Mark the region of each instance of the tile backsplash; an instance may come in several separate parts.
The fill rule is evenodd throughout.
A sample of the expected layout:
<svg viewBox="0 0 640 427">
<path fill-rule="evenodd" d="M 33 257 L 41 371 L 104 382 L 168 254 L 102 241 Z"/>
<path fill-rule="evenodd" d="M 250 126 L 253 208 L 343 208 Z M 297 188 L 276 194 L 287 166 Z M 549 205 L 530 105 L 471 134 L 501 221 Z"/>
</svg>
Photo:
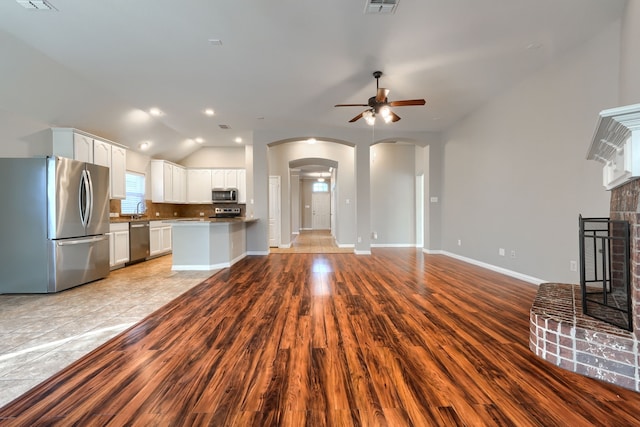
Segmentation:
<svg viewBox="0 0 640 427">
<path fill-rule="evenodd" d="M 244 216 L 246 211 L 246 205 L 242 204 L 180 204 L 154 203 L 146 199 L 145 204 L 146 211 L 144 216 L 150 219 L 157 218 L 186 217 L 208 217 L 214 215 L 214 207 L 241 207 L 241 216 Z M 121 213 L 121 201 L 117 199 L 110 199 L 110 213 L 117 213 L 120 217 Z"/>
</svg>

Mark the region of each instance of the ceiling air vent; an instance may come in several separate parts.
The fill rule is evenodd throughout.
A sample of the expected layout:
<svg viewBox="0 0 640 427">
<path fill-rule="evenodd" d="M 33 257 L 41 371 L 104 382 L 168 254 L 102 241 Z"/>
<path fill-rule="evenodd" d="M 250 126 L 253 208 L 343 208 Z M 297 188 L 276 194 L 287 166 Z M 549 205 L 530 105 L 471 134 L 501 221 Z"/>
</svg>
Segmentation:
<svg viewBox="0 0 640 427">
<path fill-rule="evenodd" d="M 395 13 L 399 0 L 366 0 L 364 14 L 391 14 Z"/>
<path fill-rule="evenodd" d="M 224 129 L 230 129 L 230 126 L 225 124 L 219 124 L 219 128 Z"/>
<path fill-rule="evenodd" d="M 45 0 L 16 0 L 18 4 L 22 6 L 27 9 L 34 10 L 57 10 L 50 3 Z"/>
</svg>

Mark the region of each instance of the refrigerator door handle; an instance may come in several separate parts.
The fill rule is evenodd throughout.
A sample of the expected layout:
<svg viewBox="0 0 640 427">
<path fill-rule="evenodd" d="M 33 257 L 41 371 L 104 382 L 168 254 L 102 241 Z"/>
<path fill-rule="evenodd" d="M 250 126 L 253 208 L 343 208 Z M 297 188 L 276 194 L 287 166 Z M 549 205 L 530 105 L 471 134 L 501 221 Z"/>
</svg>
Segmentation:
<svg viewBox="0 0 640 427">
<path fill-rule="evenodd" d="M 88 188 L 88 204 L 87 202 L 88 209 L 86 221 L 86 226 L 88 226 L 91 221 L 93 213 L 94 199 L 94 195 L 92 178 L 90 170 L 85 170 L 87 176 Z"/>
<path fill-rule="evenodd" d="M 91 238 L 76 239 L 72 240 L 57 241 L 55 242 L 57 246 L 68 246 L 84 244 L 93 243 L 108 239 L 108 236 L 104 235 L 100 236 L 96 236 Z"/>
<path fill-rule="evenodd" d="M 84 228 L 86 228 L 88 223 L 88 212 L 89 208 L 88 204 L 89 202 L 88 191 L 89 193 L 88 184 L 88 177 L 84 169 L 81 174 L 80 180 L 79 191 L 79 210 L 81 223 Z"/>
</svg>

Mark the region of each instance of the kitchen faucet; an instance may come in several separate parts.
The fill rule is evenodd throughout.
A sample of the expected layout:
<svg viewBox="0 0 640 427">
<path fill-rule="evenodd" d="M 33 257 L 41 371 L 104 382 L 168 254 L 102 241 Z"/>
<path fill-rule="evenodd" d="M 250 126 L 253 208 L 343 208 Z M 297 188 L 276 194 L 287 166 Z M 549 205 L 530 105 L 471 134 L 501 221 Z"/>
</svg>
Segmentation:
<svg viewBox="0 0 640 427">
<path fill-rule="evenodd" d="M 141 201 L 137 203 L 136 208 L 136 213 L 135 217 L 139 219 L 146 209 L 146 206 L 143 204 L 145 203 Z M 139 211 L 141 203 L 143 206 L 143 211 L 141 212 Z"/>
</svg>

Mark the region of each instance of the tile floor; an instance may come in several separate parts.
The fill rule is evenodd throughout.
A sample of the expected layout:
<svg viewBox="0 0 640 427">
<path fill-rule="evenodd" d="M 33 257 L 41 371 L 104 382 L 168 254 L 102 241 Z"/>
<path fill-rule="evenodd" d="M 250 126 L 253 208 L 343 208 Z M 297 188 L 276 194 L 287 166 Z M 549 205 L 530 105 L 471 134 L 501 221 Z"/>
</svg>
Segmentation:
<svg viewBox="0 0 640 427">
<path fill-rule="evenodd" d="M 0 294 L 0 408 L 6 404 L 124 330 L 213 274 L 213 271 L 171 272 L 171 255 L 158 258 L 111 272 L 107 278 L 55 294 L 33 295 L 18 295 Z"/>
</svg>

